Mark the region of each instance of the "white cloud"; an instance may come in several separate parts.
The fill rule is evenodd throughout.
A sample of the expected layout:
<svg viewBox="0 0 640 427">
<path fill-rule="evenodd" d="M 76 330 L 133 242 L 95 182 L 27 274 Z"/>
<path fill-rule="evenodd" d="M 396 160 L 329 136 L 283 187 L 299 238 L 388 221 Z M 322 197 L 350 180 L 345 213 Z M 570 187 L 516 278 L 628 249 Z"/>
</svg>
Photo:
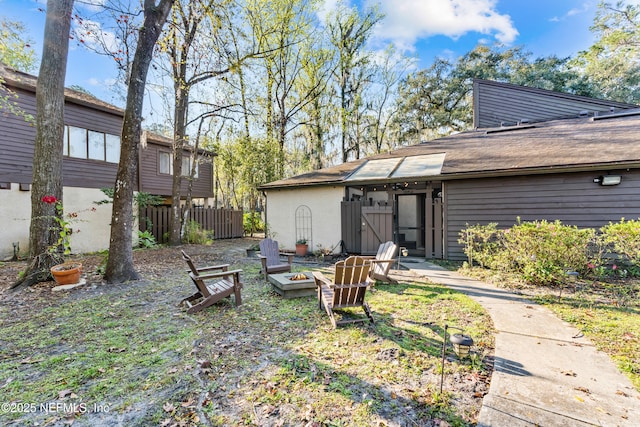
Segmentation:
<svg viewBox="0 0 640 427">
<path fill-rule="evenodd" d="M 108 78 L 101 80 L 97 78 L 93 77 L 90 77 L 87 81 L 90 86 L 95 86 L 99 87 L 112 86 L 116 84 L 117 80 L 113 78 Z"/>
<path fill-rule="evenodd" d="M 559 22 L 564 21 L 569 18 L 587 13 L 589 13 L 592 7 L 591 4 L 584 2 L 580 7 L 576 7 L 569 10 L 561 17 L 555 16 L 549 19 L 550 22 Z M 627 0 L 630 1 L 632 0 Z"/>
<path fill-rule="evenodd" d="M 105 49 L 112 53 L 116 53 L 120 48 L 121 44 L 115 34 L 111 31 L 104 30 L 99 22 L 88 20 L 82 20 L 81 24 L 76 26 L 75 31 L 78 38 L 78 42 L 87 44 L 90 48 L 100 51 Z"/>
<path fill-rule="evenodd" d="M 379 40 L 392 40 L 399 49 L 413 51 L 416 39 L 439 35 L 444 35 L 455 39 L 469 32 L 476 32 L 487 35 L 492 35 L 499 43 L 509 44 L 513 42 L 519 34 L 509 15 L 499 13 L 496 9 L 497 0 L 453 0 L 449 1 L 435 0 L 394 0 L 379 2 L 381 10 L 385 15 L 385 19 L 376 28 L 375 38 Z M 367 0 L 368 5 L 373 5 L 377 0 Z"/>
<path fill-rule="evenodd" d="M 323 25 L 326 25 L 326 22 L 328 15 L 337 10 L 342 5 L 346 7 L 351 7 L 351 2 L 348 0 L 323 0 L 319 5 L 317 13 L 318 18 Z"/>
</svg>

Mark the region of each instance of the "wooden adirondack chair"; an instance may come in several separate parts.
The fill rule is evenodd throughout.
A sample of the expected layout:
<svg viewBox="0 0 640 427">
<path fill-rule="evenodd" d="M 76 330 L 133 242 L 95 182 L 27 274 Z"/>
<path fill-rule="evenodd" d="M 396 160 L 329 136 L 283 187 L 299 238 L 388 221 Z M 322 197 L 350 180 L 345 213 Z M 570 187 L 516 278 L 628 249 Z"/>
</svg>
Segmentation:
<svg viewBox="0 0 640 427">
<path fill-rule="evenodd" d="M 379 248 L 375 257 L 364 257 L 371 262 L 371 269 L 369 274 L 372 279 L 392 283 L 396 283 L 396 281 L 388 276 L 390 270 L 393 263 L 397 261 L 396 257 L 398 249 L 398 247 L 393 241 L 387 241 L 379 246 Z"/>
<path fill-rule="evenodd" d="M 278 242 L 269 238 L 265 238 L 259 243 L 260 251 L 259 258 L 261 259 L 262 267 L 262 272 L 264 276 L 266 280 L 269 274 L 273 274 L 286 272 L 290 272 L 294 254 L 279 253 Z M 281 260 L 279 256 L 286 256 L 288 261 Z"/>
<path fill-rule="evenodd" d="M 234 295 L 236 307 L 242 304 L 241 294 L 241 290 L 243 286 L 240 280 L 240 274 L 243 270 L 228 270 L 229 264 L 197 268 L 190 257 L 183 251 L 181 251 L 183 258 L 187 263 L 190 269 L 189 276 L 198 290 L 198 291 L 180 302 L 187 305 L 189 314 L 197 312 L 227 297 Z"/>
<path fill-rule="evenodd" d="M 313 273 L 317 287 L 319 308 L 324 308 L 329 316 L 334 328 L 341 324 L 369 321 L 374 324 L 374 320 L 369 307 L 365 300 L 366 291 L 369 284 L 368 274 L 370 269 L 369 261 L 362 257 L 352 256 L 343 261 L 340 261 L 335 264 L 335 277 L 333 283 L 318 272 Z M 352 319 L 343 319 L 337 320 L 334 311 L 349 307 L 362 307 L 367 317 Z"/>
</svg>

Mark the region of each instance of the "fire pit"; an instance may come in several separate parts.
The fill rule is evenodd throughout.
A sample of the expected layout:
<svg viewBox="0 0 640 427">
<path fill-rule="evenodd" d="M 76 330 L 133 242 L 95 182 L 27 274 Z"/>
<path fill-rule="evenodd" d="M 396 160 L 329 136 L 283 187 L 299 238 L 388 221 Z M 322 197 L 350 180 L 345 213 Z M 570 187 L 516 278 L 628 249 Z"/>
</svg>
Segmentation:
<svg viewBox="0 0 640 427">
<path fill-rule="evenodd" d="M 311 272 L 305 272 L 301 273 L 294 273 L 274 274 L 268 275 L 268 281 L 271 283 L 273 290 L 285 298 L 292 298 L 310 296 L 316 295 L 316 290 L 315 281 Z"/>
</svg>

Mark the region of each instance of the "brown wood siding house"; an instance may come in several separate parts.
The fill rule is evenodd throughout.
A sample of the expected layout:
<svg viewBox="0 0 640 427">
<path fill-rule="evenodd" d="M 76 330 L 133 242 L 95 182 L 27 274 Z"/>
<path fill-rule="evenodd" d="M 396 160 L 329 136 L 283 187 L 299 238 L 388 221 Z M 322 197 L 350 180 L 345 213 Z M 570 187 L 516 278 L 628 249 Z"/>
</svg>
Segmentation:
<svg viewBox="0 0 640 427">
<path fill-rule="evenodd" d="M 161 157 L 170 158 L 172 151 L 171 140 L 153 133 L 145 132 L 142 147 L 140 151 L 140 190 L 151 194 L 169 197 L 172 193 L 172 176 L 161 164 Z M 192 189 L 192 198 L 213 198 L 213 159 L 216 154 L 199 149 L 198 156 L 198 163 L 197 178 L 194 179 Z M 188 178 L 183 176 L 181 183 L 181 194 L 186 195 L 188 187 Z M 184 150 L 183 157 L 187 158 L 192 157 L 192 150 Z M 183 175 L 186 173 L 183 168 Z"/>
<path fill-rule="evenodd" d="M 0 137 L 0 183 L 30 184 L 32 180 L 32 164 L 35 134 L 35 126 L 23 118 L 7 112 L 1 112 Z M 123 116 L 122 110 L 82 93 L 66 89 L 64 111 L 65 125 L 71 126 L 111 135 L 120 135 Z M 65 156 L 63 163 L 63 185 L 73 187 L 96 188 L 113 186 L 117 169 L 117 163 Z M 0 64 L 1 74 L 5 81 L 5 85 L 17 95 L 16 103 L 18 108 L 34 117 L 36 113 L 35 77 L 22 73 L 6 69 Z"/>
<path fill-rule="evenodd" d="M 9 187 L 11 183 L 27 185 L 32 182 L 32 164 L 35 134 L 35 126 L 22 118 L 6 111 L 0 111 L 0 189 Z M 71 127 L 107 135 L 120 136 L 124 112 L 123 110 L 84 93 L 65 88 L 64 120 L 67 130 Z M 171 175 L 159 173 L 158 156 L 159 151 L 171 153 L 171 140 L 145 131 L 146 142 L 140 151 L 138 182 L 134 183 L 134 189 L 156 195 L 167 196 L 171 195 L 172 185 Z M 63 185 L 71 187 L 94 188 L 113 187 L 118 167 L 117 159 L 110 161 L 73 157 L 65 154 L 63 162 Z M 15 101 L 19 109 L 35 117 L 36 111 L 36 99 L 35 94 L 36 80 L 34 76 L 9 69 L 0 64 L 0 75 L 4 81 L 4 85 L 17 95 Z M 193 197 L 205 198 L 213 196 L 213 169 L 212 154 L 201 150 L 200 154 L 203 160 L 199 165 L 198 178 L 194 180 Z M 182 194 L 186 194 L 187 184 L 183 179 Z M 189 157 L 191 151 L 185 150 L 185 156 Z"/>
<path fill-rule="evenodd" d="M 595 111 L 585 117 L 578 110 L 571 118 L 468 131 L 333 167 L 266 184 L 260 188 L 267 193 L 267 222 L 269 209 L 269 192 L 289 190 L 295 198 L 295 189 L 301 187 L 342 185 L 344 189 L 344 202 L 335 208 L 343 212 L 343 239 L 360 240 L 346 245 L 349 252 L 353 247 L 367 253 L 368 230 L 376 227 L 376 215 L 383 216 L 392 205 L 393 231 L 389 232 L 382 226 L 374 233 L 378 241 L 388 239 L 406 245 L 412 255 L 434 258 L 465 259 L 459 240 L 459 232 L 468 225 L 496 222 L 503 228 L 513 225 L 518 220 L 560 220 L 564 223 L 581 227 L 599 227 L 611 221 L 640 218 L 640 108 L 617 111 L 621 104 L 615 103 L 614 113 L 603 103 L 604 111 Z M 601 176 L 621 177 L 617 185 L 602 185 Z M 548 102 L 549 92 L 537 90 L 542 104 Z M 568 116 L 574 108 L 573 104 L 563 115 Z M 349 214 L 353 220 L 345 220 L 345 212 Z M 282 235 L 287 230 L 272 230 Z M 594 100 L 594 106 L 605 101 Z"/>
</svg>

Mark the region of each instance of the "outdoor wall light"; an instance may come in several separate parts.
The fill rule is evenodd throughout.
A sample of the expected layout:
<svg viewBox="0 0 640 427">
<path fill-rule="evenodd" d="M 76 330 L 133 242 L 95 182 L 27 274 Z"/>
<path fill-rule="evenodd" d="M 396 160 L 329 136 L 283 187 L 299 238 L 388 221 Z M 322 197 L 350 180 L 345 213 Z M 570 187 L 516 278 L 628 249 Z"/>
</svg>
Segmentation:
<svg viewBox="0 0 640 427">
<path fill-rule="evenodd" d="M 602 186 L 610 186 L 617 185 L 621 183 L 621 176 L 617 175 L 609 175 L 605 176 L 598 176 L 600 177 L 594 179 L 594 183 L 598 183 Z"/>
</svg>

